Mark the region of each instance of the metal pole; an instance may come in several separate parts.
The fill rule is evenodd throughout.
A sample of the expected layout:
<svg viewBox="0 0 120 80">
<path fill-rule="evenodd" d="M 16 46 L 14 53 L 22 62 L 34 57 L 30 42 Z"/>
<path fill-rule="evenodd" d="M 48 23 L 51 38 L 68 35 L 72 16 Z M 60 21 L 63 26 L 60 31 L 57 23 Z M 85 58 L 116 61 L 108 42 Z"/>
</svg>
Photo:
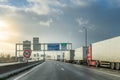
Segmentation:
<svg viewBox="0 0 120 80">
<path fill-rule="evenodd" d="M 19 58 L 20 56 L 20 41 L 19 43 Z"/>
<path fill-rule="evenodd" d="M 87 28 L 84 27 L 85 33 L 85 47 L 87 47 Z"/>
<path fill-rule="evenodd" d="M 17 61 L 17 43 L 15 46 L 15 61 Z"/>
<path fill-rule="evenodd" d="M 64 58 L 65 54 L 63 51 L 63 61 L 64 63 Z"/>
<path fill-rule="evenodd" d="M 71 51 L 72 49 L 72 42 L 71 44 Z"/>
<path fill-rule="evenodd" d="M 86 48 L 87 46 L 87 27 L 86 29 Z"/>
<path fill-rule="evenodd" d="M 44 44 L 44 62 L 45 60 L 45 42 Z"/>
<path fill-rule="evenodd" d="M 87 28 L 84 27 L 85 31 L 85 42 L 86 52 L 86 56 L 88 52 L 87 49 Z"/>
</svg>

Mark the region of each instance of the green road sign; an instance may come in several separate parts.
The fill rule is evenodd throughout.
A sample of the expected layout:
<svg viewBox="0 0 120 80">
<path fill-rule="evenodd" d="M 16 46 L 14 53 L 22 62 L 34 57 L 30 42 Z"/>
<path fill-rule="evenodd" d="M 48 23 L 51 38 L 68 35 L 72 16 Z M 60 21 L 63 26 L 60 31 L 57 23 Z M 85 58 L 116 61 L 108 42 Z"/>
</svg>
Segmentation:
<svg viewBox="0 0 120 80">
<path fill-rule="evenodd" d="M 67 43 L 61 43 L 61 50 L 67 50 Z"/>
</svg>

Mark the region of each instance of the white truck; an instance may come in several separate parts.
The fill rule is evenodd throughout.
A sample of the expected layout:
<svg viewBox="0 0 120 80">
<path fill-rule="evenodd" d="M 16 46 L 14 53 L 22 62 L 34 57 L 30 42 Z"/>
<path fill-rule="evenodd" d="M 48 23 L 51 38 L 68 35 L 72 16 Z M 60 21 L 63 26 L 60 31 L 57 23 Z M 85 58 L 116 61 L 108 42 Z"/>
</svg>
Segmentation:
<svg viewBox="0 0 120 80">
<path fill-rule="evenodd" d="M 116 70 L 120 69 L 120 36 L 117 37 L 109 39 L 94 43 L 89 46 L 88 52 L 87 61 L 89 65 L 102 66 L 106 66 L 111 68 L 112 69 L 118 69 Z"/>
<path fill-rule="evenodd" d="M 70 63 L 74 62 L 74 51 L 76 50 L 68 50 L 70 51 L 66 51 L 64 55 L 64 58 L 65 62 L 69 62 Z"/>
<path fill-rule="evenodd" d="M 87 51 L 87 47 L 82 47 L 75 49 L 74 62 L 78 64 L 81 64 L 86 63 Z"/>
<path fill-rule="evenodd" d="M 57 55 L 57 61 L 60 61 L 61 60 L 61 56 L 59 55 Z"/>
</svg>

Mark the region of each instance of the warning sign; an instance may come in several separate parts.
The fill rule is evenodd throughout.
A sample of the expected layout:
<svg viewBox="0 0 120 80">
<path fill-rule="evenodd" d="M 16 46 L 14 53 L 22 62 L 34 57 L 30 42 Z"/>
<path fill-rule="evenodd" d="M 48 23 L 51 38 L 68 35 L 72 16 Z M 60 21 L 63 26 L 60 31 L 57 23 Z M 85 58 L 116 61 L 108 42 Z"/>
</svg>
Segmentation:
<svg viewBox="0 0 120 80">
<path fill-rule="evenodd" d="M 31 50 L 24 50 L 23 55 L 25 58 L 30 58 L 31 54 Z"/>
</svg>

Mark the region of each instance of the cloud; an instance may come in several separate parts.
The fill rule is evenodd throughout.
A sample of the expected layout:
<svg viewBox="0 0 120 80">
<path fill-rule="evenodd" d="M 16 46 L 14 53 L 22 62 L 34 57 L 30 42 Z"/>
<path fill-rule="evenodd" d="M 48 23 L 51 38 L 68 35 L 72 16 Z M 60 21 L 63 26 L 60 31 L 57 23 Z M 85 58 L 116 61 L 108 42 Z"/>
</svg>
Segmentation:
<svg viewBox="0 0 120 80">
<path fill-rule="evenodd" d="M 8 2 L 8 0 L 0 0 L 0 2 Z"/>
<path fill-rule="evenodd" d="M 84 7 L 88 6 L 89 5 L 94 2 L 96 2 L 96 0 L 71 0 L 72 3 L 79 6 Z"/>
<path fill-rule="evenodd" d="M 29 7 L 26 8 L 26 12 L 27 11 L 33 12 L 39 15 L 46 15 L 53 12 L 58 13 L 63 12 L 58 8 L 63 7 L 67 5 L 61 3 L 57 0 L 51 0 L 53 1 L 49 0 L 27 0 L 29 4 Z"/>
<path fill-rule="evenodd" d="M 0 17 L 6 18 L 6 19 L 10 18 L 10 21 L 13 21 L 16 25 L 17 23 L 16 27 L 19 28 L 20 32 L 20 39 L 17 38 L 18 41 L 21 41 L 27 39 L 31 39 L 32 36 L 36 36 L 36 35 L 41 37 L 41 39 L 45 40 L 45 38 L 47 43 L 51 37 L 56 37 L 56 38 L 55 40 L 55 41 L 59 41 L 60 40 L 56 40 L 57 39 L 60 38 L 64 38 L 62 39 L 64 42 L 65 38 L 68 40 L 68 35 L 63 35 L 70 31 L 70 32 L 74 32 L 71 35 L 73 43 L 79 43 L 81 39 L 80 35 L 84 34 L 82 33 L 79 35 L 77 35 L 79 30 L 79 32 L 83 32 L 84 31 L 80 28 L 85 26 L 88 30 L 89 28 L 88 32 L 90 37 L 89 38 L 90 41 L 94 41 L 101 40 L 107 38 L 106 35 L 111 33 L 113 37 L 114 36 L 119 35 L 120 30 L 118 26 L 119 26 L 120 16 L 119 17 L 120 11 L 120 10 L 118 6 L 119 4 L 119 0 L 104 0 L 106 1 L 100 0 L 27 0 L 27 4 L 19 6 L 12 4 L 11 6 L 11 1 L 14 1 L 19 3 L 20 0 L 8 0 L 8 2 L 6 3 L 0 4 Z M 0 0 L 4 2 L 6 0 Z M 73 27 L 75 26 L 80 26 L 78 27 Z M 42 27 L 39 26 L 44 26 L 44 28 Z M 9 35 L 12 36 L 13 36 L 13 34 Z M 25 3 L 21 1 L 23 4 Z M 52 26 L 52 27 L 48 27 L 50 26 Z M 45 37 L 43 36 L 44 34 L 45 36 Z M 112 8 L 115 7 L 114 9 Z M 54 19 L 54 24 L 53 22 Z M 112 36 L 107 36 L 110 37 Z M 73 40 L 76 39 L 75 41 Z M 104 35 L 103 33 L 104 31 Z"/>
<path fill-rule="evenodd" d="M 26 11 L 22 8 L 19 8 L 15 6 L 5 5 L 0 5 L 0 10 L 1 8 L 0 13 L 2 16 L 18 16 L 19 15 L 20 17 L 21 12 L 25 12 Z"/>
<path fill-rule="evenodd" d="M 46 21 L 40 21 L 39 23 L 40 25 L 49 27 L 53 22 L 53 21 L 54 20 L 50 19 Z"/>
<path fill-rule="evenodd" d="M 11 6 L 7 5 L 0 5 L 0 8 L 2 8 L 2 10 L 6 11 L 7 10 L 11 11 L 11 12 L 16 10 L 16 7 Z"/>
<path fill-rule="evenodd" d="M 18 7 L 20 6 L 15 5 L 11 5 L 10 1 L 6 0 L 0 0 L 1 3 L 6 3 L 4 4 L 0 4 L 0 8 L 4 8 L 3 11 L 7 11 L 5 10 L 13 12 L 11 11 L 17 11 L 15 12 L 20 11 L 22 11 L 28 13 L 34 13 L 38 15 L 47 15 L 54 14 L 52 13 L 58 14 L 58 15 L 63 13 L 61 9 L 59 8 L 64 7 L 67 5 L 63 3 L 62 3 L 57 0 L 51 0 L 53 1 L 47 0 L 27 0 L 28 3 L 25 5 Z"/>
<path fill-rule="evenodd" d="M 95 24 L 91 24 L 89 20 L 87 19 L 85 19 L 81 17 L 82 18 L 77 18 L 76 20 L 80 27 L 79 31 L 77 32 L 81 33 L 84 32 L 84 28 L 89 29 L 91 31 L 95 31 L 97 26 Z"/>
<path fill-rule="evenodd" d="M 88 24 L 88 20 L 86 20 L 83 18 L 77 18 L 76 20 L 80 26 L 83 26 Z"/>
<path fill-rule="evenodd" d="M 78 32 L 80 33 L 84 32 L 81 28 Z"/>
<path fill-rule="evenodd" d="M 107 3 L 112 7 L 120 7 L 120 0 L 107 0 Z"/>
</svg>

